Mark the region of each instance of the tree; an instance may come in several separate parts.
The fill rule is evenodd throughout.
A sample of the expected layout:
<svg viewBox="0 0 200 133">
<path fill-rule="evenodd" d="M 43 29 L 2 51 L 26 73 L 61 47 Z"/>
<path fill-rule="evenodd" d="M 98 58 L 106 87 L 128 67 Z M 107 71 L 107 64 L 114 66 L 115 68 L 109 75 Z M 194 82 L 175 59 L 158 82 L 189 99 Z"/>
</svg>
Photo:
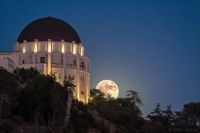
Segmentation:
<svg viewBox="0 0 200 133">
<path fill-rule="evenodd" d="M 67 91 L 67 101 L 65 111 L 64 126 L 64 128 L 67 128 L 70 116 L 71 107 L 72 103 L 73 95 L 74 88 L 76 87 L 73 82 L 73 78 L 69 77 L 69 78 L 67 81 L 65 77 L 64 83 L 64 87 Z"/>
<path fill-rule="evenodd" d="M 127 96 L 126 94 L 128 101 L 129 99 L 130 103 L 132 103 L 138 106 L 139 106 L 143 105 L 141 100 L 138 94 L 139 93 L 133 90 L 128 90 L 127 92 Z"/>
<path fill-rule="evenodd" d="M 166 125 L 168 129 L 174 124 L 175 116 L 172 110 L 171 109 L 171 105 L 168 105 L 166 109 L 166 110 L 163 111 L 164 116 L 165 120 L 165 127 Z"/>
<path fill-rule="evenodd" d="M 148 116 L 147 114 L 147 118 L 148 118 L 152 121 L 163 121 L 164 118 L 162 117 L 164 116 L 163 112 L 160 107 L 160 103 L 157 103 L 155 109 L 154 108 L 153 112 L 151 112 Z"/>
<path fill-rule="evenodd" d="M 193 125 L 196 126 L 200 123 L 200 102 L 195 102 L 197 103 L 190 102 L 192 103 L 188 103 L 184 105 L 183 111 L 182 113 L 185 118 L 186 118 L 187 122 L 188 122 Z"/>
<path fill-rule="evenodd" d="M 39 73 L 36 68 L 30 67 L 32 68 L 27 69 L 23 68 L 19 68 L 15 69 L 13 73 L 16 77 L 17 79 L 20 83 L 22 85 L 25 83 L 27 83 L 27 81 L 32 79 L 38 75 L 39 75 Z"/>
<path fill-rule="evenodd" d="M 96 110 L 99 114 L 99 115 L 108 120 L 114 123 L 116 123 L 122 126 L 127 128 L 127 132 L 135 132 L 135 131 L 140 129 L 140 128 L 143 124 L 143 120 L 141 116 L 141 111 L 139 107 L 139 106 L 142 103 L 140 98 L 136 92 L 130 93 L 133 91 L 129 91 L 131 92 L 127 94 L 127 97 L 123 98 L 111 99 L 113 98 L 108 99 L 97 90 L 96 89 L 92 89 L 91 92 L 92 99 L 90 101 L 89 108 L 95 112 Z M 117 126 L 116 130 L 118 128 Z"/>
<path fill-rule="evenodd" d="M 147 130 L 151 133 L 158 133 L 167 131 L 164 126 L 164 116 L 163 112 L 160 107 L 160 103 L 157 103 L 155 109 L 148 115 L 147 116 L 147 117 L 149 120 L 147 124 L 147 128 L 148 126 Z"/>
<path fill-rule="evenodd" d="M 16 106 L 15 100 L 17 96 L 18 83 L 17 82 L 16 78 L 13 74 L 9 72 L 5 69 L 4 68 L 0 68 L 0 121 L 3 115 L 5 117 L 9 115 L 10 111 L 10 109 L 14 107 L 15 104 Z"/>
<path fill-rule="evenodd" d="M 28 123 L 33 123 L 41 125 L 51 125 L 58 126 L 62 124 L 64 119 L 64 111 L 66 103 L 66 95 L 67 93 L 65 88 L 57 82 L 55 81 L 55 77 L 50 75 L 45 76 L 40 74 L 34 70 L 32 69 L 24 69 L 22 70 L 18 69 L 16 73 L 15 73 L 19 80 L 24 79 L 23 81 L 23 85 L 18 98 L 18 105 L 16 108 L 15 114 L 20 116 L 24 118 Z M 25 73 L 23 72 L 27 72 L 27 76 Z M 25 80 L 24 77 L 28 77 Z"/>
<path fill-rule="evenodd" d="M 97 97 L 103 97 L 104 95 L 100 90 L 96 89 L 90 89 L 90 97 L 94 98 Z"/>
<path fill-rule="evenodd" d="M 95 106 L 100 106 L 97 104 L 101 104 L 101 103 L 106 101 L 106 97 L 105 99 L 104 95 L 105 97 L 104 92 L 103 94 L 100 90 L 96 89 L 91 89 L 90 91 L 90 95 L 89 104 Z"/>
</svg>

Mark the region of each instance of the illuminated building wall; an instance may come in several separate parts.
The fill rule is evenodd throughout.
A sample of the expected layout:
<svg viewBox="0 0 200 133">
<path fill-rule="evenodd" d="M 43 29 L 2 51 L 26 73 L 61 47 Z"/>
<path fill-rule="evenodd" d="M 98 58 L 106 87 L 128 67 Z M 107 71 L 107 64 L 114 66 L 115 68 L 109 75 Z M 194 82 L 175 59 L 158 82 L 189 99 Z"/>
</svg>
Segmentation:
<svg viewBox="0 0 200 133">
<path fill-rule="evenodd" d="M 88 101 L 90 94 L 90 65 L 89 60 L 84 54 L 84 47 L 81 43 L 77 43 L 74 41 L 70 42 L 64 41 L 66 40 L 55 41 L 48 39 L 45 41 L 40 41 L 39 39 L 35 38 L 32 42 L 24 40 L 23 42 L 18 42 L 16 43 L 14 52 L 0 52 L 0 66 L 5 68 L 11 72 L 17 67 L 22 68 L 22 67 L 27 68 L 33 67 L 38 69 L 41 74 L 55 74 L 57 82 L 63 84 L 63 80 L 70 77 L 74 78 L 74 82 L 76 86 L 74 92 L 74 98 L 75 98 L 84 103 L 88 103 Z"/>
</svg>

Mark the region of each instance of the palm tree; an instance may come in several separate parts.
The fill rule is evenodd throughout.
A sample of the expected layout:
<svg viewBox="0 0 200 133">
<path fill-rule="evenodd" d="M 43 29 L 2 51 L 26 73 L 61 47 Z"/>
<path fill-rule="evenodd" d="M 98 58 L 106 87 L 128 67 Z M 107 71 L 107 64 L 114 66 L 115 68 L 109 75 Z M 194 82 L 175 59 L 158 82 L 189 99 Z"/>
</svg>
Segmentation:
<svg viewBox="0 0 200 133">
<path fill-rule="evenodd" d="M 70 116 L 71 104 L 72 106 L 73 92 L 74 88 L 76 87 L 73 82 L 73 78 L 69 77 L 67 81 L 65 77 L 64 83 L 64 87 L 67 91 L 67 102 L 65 110 L 64 126 L 65 129 L 68 125 L 69 120 Z"/>
</svg>

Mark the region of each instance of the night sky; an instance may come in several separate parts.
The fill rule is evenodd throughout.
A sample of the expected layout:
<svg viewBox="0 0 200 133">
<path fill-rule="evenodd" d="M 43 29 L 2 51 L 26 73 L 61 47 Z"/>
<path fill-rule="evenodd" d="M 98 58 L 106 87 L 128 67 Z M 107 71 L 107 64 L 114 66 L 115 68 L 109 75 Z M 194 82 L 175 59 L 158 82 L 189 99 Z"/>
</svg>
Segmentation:
<svg viewBox="0 0 200 133">
<path fill-rule="evenodd" d="M 18 36 L 24 27 L 32 21 L 39 18 L 50 16 L 62 19 L 71 24 L 77 31 L 86 49 L 86 55 L 91 59 L 91 88 L 94 88 L 99 81 L 105 79 L 110 79 L 116 82 L 120 89 L 120 97 L 125 96 L 126 90 L 134 89 L 139 92 L 144 104 L 142 109 L 145 114 L 151 112 L 157 102 L 161 102 L 161 107 L 166 108 L 164 107 L 170 104 L 174 110 L 180 110 L 183 104 L 193 101 L 200 101 L 200 1 L 196 0 L 173 0 L 164 2 L 156 1 L 124 0 L 64 0 L 1 0 L 0 11 L 0 51 L 8 51 L 12 50 Z"/>
</svg>

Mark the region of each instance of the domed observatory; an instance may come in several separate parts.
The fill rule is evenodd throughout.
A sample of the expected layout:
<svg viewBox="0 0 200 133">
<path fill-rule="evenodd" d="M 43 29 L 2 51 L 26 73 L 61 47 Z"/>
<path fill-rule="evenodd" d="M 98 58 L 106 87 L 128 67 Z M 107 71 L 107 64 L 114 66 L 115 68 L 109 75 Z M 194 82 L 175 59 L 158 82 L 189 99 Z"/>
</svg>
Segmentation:
<svg viewBox="0 0 200 133">
<path fill-rule="evenodd" d="M 48 17 L 46 18 L 42 18 L 34 21 L 27 25 L 20 34 L 18 38 L 16 43 L 15 52 L 11 53 L 9 52 L 10 56 L 6 56 L 13 62 L 13 67 L 21 67 L 28 68 L 33 67 L 37 68 L 40 73 L 47 75 L 53 74 L 56 76 L 56 80 L 63 85 L 63 80 L 66 78 L 70 78 L 74 79 L 74 83 L 76 86 L 74 92 L 74 97 L 80 101 L 84 103 L 88 103 L 89 94 L 90 86 L 90 72 L 89 59 L 84 56 L 84 47 L 77 33 L 71 25 L 62 20 L 56 18 Z M 0 54 L 0 57 L 4 54 Z"/>
</svg>

